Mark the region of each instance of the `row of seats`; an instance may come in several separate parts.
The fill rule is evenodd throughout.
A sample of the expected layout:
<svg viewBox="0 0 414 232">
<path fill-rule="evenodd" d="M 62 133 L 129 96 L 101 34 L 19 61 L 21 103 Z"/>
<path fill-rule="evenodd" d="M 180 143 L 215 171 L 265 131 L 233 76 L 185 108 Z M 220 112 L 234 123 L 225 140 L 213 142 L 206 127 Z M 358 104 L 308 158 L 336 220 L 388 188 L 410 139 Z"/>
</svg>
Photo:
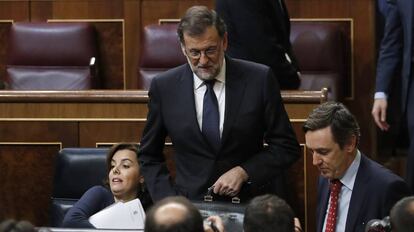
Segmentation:
<svg viewBox="0 0 414 232">
<path fill-rule="evenodd" d="M 11 28 L 8 51 L 6 83 L 10 89 L 28 90 L 41 89 L 94 89 L 100 86 L 94 58 L 99 58 L 96 34 L 93 25 L 86 23 L 14 23 Z M 328 99 L 339 100 L 344 96 L 344 84 L 348 69 L 347 64 L 345 36 L 338 25 L 332 22 L 299 22 L 293 21 L 291 29 L 291 40 L 294 52 L 297 57 L 302 76 L 301 90 L 319 90 L 327 86 L 329 90 Z M 176 32 L 177 23 L 172 24 L 154 25 L 147 26 L 143 29 L 141 41 L 138 88 L 143 89 L 148 89 L 152 78 L 159 73 L 187 62 L 181 51 Z"/>
<path fill-rule="evenodd" d="M 345 81 L 350 72 L 349 57 L 347 39 L 340 22 L 308 21 L 292 21 L 290 38 L 295 56 L 296 55 L 301 73 L 301 81 L 300 90 L 320 90 L 326 86 L 328 89 L 328 100 L 341 100 L 345 94 Z M 176 33 L 177 23 L 167 23 L 159 25 L 150 25 L 145 27 L 142 35 L 139 71 L 139 84 L 141 88 L 148 89 L 152 78 L 161 72 L 185 63 L 186 59 L 182 53 Z"/>
</svg>

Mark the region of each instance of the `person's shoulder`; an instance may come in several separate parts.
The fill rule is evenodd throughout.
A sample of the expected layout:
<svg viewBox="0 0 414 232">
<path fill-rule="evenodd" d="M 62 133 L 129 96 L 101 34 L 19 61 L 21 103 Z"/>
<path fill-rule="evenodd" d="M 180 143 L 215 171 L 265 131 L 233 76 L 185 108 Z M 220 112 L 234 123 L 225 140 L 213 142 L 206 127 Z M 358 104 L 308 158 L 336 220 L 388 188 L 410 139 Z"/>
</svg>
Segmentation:
<svg viewBox="0 0 414 232">
<path fill-rule="evenodd" d="M 167 81 L 176 78 L 178 78 L 189 69 L 189 66 L 186 62 L 185 64 L 172 68 L 161 73 L 154 77 L 154 80 L 159 81 Z"/>
<path fill-rule="evenodd" d="M 372 183 L 375 183 L 383 187 L 391 185 L 397 182 L 398 183 L 400 182 L 405 183 L 404 180 L 389 169 L 385 167 L 377 162 L 367 157 L 364 157 L 366 165 L 366 168 L 363 169 L 368 172 L 369 172 L 369 175 L 374 178 L 372 178 Z"/>
<path fill-rule="evenodd" d="M 232 67 L 233 66 L 237 68 L 248 69 L 264 71 L 268 71 L 270 68 L 269 66 L 251 61 L 240 59 L 233 58 L 229 58 L 225 61 L 228 62 L 225 64 L 230 66 L 228 67 Z"/>
<path fill-rule="evenodd" d="M 87 190 L 87 192 L 85 192 L 85 195 L 89 195 L 100 196 L 106 197 L 108 196 L 112 197 L 112 195 L 111 191 L 107 188 L 103 186 L 97 185 L 96 185 Z"/>
</svg>

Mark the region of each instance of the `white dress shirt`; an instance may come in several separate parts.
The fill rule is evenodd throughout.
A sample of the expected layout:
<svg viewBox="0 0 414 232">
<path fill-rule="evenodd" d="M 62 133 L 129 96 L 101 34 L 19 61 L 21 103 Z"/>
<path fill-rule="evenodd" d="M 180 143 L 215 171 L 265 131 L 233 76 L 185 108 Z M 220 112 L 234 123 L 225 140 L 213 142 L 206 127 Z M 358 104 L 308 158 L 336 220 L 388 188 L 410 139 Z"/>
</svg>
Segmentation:
<svg viewBox="0 0 414 232">
<path fill-rule="evenodd" d="M 348 212 L 350 202 L 355 181 L 361 158 L 361 154 L 359 150 L 357 150 L 357 153 L 352 163 L 343 176 L 340 180 L 342 184 L 341 190 L 339 194 L 339 206 L 337 210 L 337 216 L 336 227 L 335 232 L 345 232 L 346 223 Z M 325 231 L 327 218 L 330 202 L 328 204 L 327 211 L 325 212 L 325 216 L 324 223 L 322 231 Z"/>
<path fill-rule="evenodd" d="M 223 64 L 221 69 L 219 73 L 216 78 L 216 81 L 214 85 L 214 91 L 217 98 L 219 109 L 219 115 L 220 121 L 219 119 L 220 138 L 222 135 L 224 121 L 225 105 L 225 74 L 226 66 L 225 59 L 223 59 Z M 193 73 L 194 85 L 195 109 L 196 107 L 197 120 L 199 125 L 200 131 L 202 128 L 203 105 L 204 95 L 206 90 L 206 86 L 203 80 L 198 77 L 195 73 Z"/>
</svg>

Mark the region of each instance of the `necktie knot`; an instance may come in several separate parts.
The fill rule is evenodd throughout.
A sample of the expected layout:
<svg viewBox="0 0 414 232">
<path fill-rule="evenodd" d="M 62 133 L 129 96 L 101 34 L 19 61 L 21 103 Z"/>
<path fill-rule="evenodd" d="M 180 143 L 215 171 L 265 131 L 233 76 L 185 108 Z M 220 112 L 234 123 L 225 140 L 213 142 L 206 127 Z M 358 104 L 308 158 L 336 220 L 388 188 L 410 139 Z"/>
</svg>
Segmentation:
<svg viewBox="0 0 414 232">
<path fill-rule="evenodd" d="M 331 180 L 330 185 L 330 190 L 332 191 L 336 191 L 340 190 L 340 189 L 342 185 L 342 183 L 337 179 L 333 179 L 335 180 Z"/>
<path fill-rule="evenodd" d="M 216 81 L 217 80 L 214 79 L 210 80 L 205 80 L 204 82 L 208 89 L 213 89 L 214 85 Z"/>
</svg>

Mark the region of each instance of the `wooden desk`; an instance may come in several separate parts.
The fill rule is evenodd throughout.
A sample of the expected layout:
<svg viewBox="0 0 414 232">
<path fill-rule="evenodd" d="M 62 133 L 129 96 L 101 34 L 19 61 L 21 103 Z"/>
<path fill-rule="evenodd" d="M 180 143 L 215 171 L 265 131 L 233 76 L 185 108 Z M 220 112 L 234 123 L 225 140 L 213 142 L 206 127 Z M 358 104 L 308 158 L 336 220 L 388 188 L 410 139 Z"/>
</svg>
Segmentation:
<svg viewBox="0 0 414 232">
<path fill-rule="evenodd" d="M 0 183 L 4 184 L 0 190 L 0 218 L 9 217 L 29 220 L 38 226 L 45 226 L 48 222 L 48 210 L 52 189 L 55 158 L 61 148 L 66 147 L 96 147 L 108 145 L 122 141 L 139 142 L 146 119 L 148 95 L 146 91 L 131 90 L 127 91 L 123 90 L 117 91 L 103 90 L 105 91 L 0 91 Z M 285 105 L 303 152 L 303 156 L 291 169 L 289 175 L 289 184 L 292 198 L 288 200 L 309 232 L 313 231 L 316 201 L 316 184 L 317 170 L 312 167 L 311 157 L 306 155 L 304 136 L 301 127 L 311 110 L 322 101 L 326 101 L 326 94 L 318 91 L 307 92 L 299 91 L 284 91 L 282 95 Z"/>
</svg>

